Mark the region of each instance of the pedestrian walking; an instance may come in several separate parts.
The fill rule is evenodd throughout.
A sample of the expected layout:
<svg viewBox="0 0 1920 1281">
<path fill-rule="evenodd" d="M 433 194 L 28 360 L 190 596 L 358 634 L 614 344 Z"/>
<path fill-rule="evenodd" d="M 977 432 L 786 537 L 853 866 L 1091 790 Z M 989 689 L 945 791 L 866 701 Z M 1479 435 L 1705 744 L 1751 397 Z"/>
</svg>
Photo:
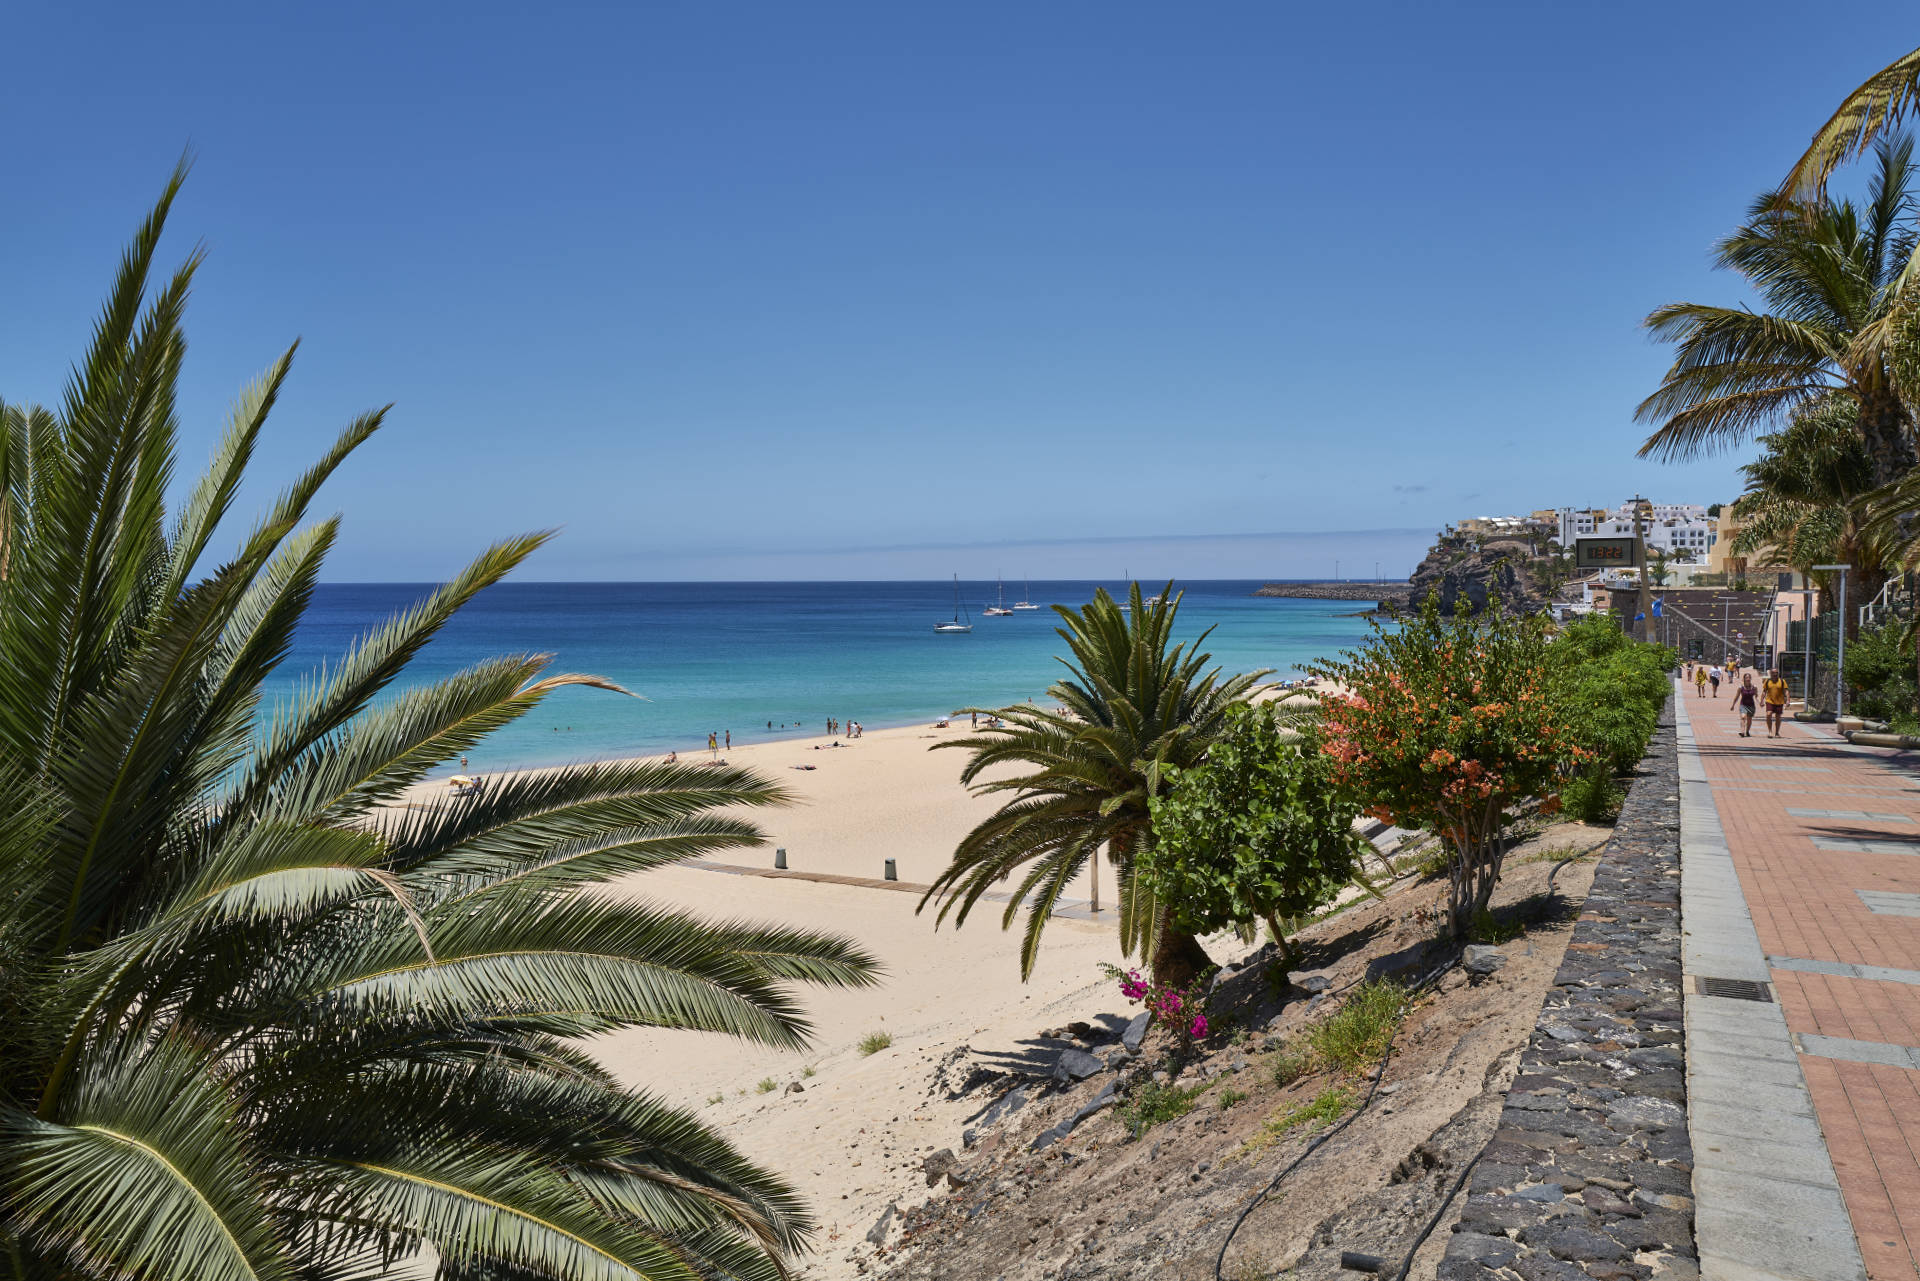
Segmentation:
<svg viewBox="0 0 1920 1281">
<path fill-rule="evenodd" d="M 718 737 L 716 732 L 710 732 L 709 737 L 709 743 L 710 759 L 717 759 L 718 751 Z"/>
<path fill-rule="evenodd" d="M 1769 737 L 1782 738 L 1784 712 L 1788 698 L 1789 688 L 1778 667 L 1769 669 L 1768 677 L 1761 688 L 1766 710 L 1766 723 Z"/>
<path fill-rule="evenodd" d="M 1734 703 L 1740 719 L 1741 728 L 1739 737 L 1751 737 L 1751 726 L 1757 710 L 1759 691 L 1754 685 L 1751 673 L 1742 677 L 1742 683 L 1734 692 Z"/>
<path fill-rule="evenodd" d="M 725 748 L 730 751 L 731 741 L 731 733 L 729 728 L 725 733 Z"/>
<path fill-rule="evenodd" d="M 1720 669 L 1716 667 L 1711 670 L 1708 677 L 1712 691 L 1712 697 L 1717 699 L 1718 690 L 1721 682 L 1722 677 Z"/>
<path fill-rule="evenodd" d="M 1693 673 L 1693 679 L 1695 683 L 1697 697 L 1706 697 L 1708 676 L 1704 665 L 1695 666 Z"/>
</svg>

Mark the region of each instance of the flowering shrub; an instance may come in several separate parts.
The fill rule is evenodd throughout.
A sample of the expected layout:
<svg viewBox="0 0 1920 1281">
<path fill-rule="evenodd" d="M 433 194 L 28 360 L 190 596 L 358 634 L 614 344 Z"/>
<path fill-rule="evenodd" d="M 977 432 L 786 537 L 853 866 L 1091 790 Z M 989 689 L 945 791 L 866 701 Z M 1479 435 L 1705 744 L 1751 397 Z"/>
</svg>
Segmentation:
<svg viewBox="0 0 1920 1281">
<path fill-rule="evenodd" d="M 1157 983 L 1143 977 L 1138 969 L 1122 970 L 1108 963 L 1101 968 L 1110 976 L 1118 981 L 1122 995 L 1130 1002 L 1141 1003 L 1153 1014 L 1155 1021 L 1173 1030 L 1183 1051 L 1208 1035 L 1209 1023 L 1205 1013 L 1204 975 L 1186 987 L 1178 988 Z"/>
<path fill-rule="evenodd" d="M 1427 828 L 1440 836 L 1449 856 L 1451 930 L 1464 938 L 1476 913 L 1487 908 L 1506 853 L 1506 829 L 1520 803 L 1539 796 L 1553 810 L 1561 778 L 1592 755 L 1572 734 L 1549 667 L 1544 619 L 1508 617 L 1494 601 L 1482 615 L 1442 617 L 1430 597 L 1426 609 L 1391 629 L 1375 622 L 1372 640 L 1342 659 L 1314 666 L 1315 674 L 1340 683 L 1347 692 L 1323 699 L 1325 744 L 1337 781 L 1350 788 L 1369 813 L 1398 825 Z"/>
<path fill-rule="evenodd" d="M 1333 901 L 1352 880 L 1365 843 L 1352 828 L 1358 810 L 1347 790 L 1335 785 L 1330 761 L 1310 738 L 1284 733 L 1269 706 L 1246 706 L 1231 712 L 1227 728 L 1198 766 L 1166 770 L 1170 786 L 1150 800 L 1154 840 L 1135 854 L 1135 868 L 1179 928 L 1198 937 L 1235 926 L 1250 940 L 1256 923 L 1266 922 L 1280 951 L 1282 968 L 1292 961 L 1284 923 Z"/>
</svg>

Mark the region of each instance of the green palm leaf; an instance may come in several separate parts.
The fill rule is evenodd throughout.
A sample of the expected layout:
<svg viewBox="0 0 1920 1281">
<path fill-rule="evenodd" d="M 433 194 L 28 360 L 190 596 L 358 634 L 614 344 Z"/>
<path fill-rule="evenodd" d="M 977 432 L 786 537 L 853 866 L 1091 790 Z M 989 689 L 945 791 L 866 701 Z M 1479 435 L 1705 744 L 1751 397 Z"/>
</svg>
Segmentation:
<svg viewBox="0 0 1920 1281">
<path fill-rule="evenodd" d="M 661 910 L 605 891 L 613 879 L 762 839 L 739 811 L 785 802 L 784 789 L 747 771 L 615 764 L 542 771 L 406 809 L 405 790 L 566 685 L 618 690 L 600 677 L 550 673 L 538 654 L 494 658 L 438 682 L 409 684 L 408 665 L 465 603 L 523 562 L 545 535 L 503 541 L 417 605 L 378 626 L 276 708 L 264 707 L 336 538 L 337 518 L 302 525 L 324 480 L 382 425 L 385 410 L 362 415 L 237 538 L 237 552 L 204 576 L 291 369 L 291 349 L 239 398 L 213 461 L 169 520 L 182 309 L 198 256 L 145 296 L 175 180 L 134 243 L 59 411 L 0 404 L 0 1160 L 0 1232 L 16 1277 L 375 1278 L 411 1255 L 438 1257 L 443 1276 L 481 1278 L 779 1277 L 812 1228 L 793 1190 L 682 1113 L 620 1087 L 577 1039 L 634 1025 L 702 1029 L 793 1048 L 808 1034 L 798 986 L 862 987 L 879 976 L 872 957 L 840 937 Z"/>
<path fill-rule="evenodd" d="M 289 1261 L 274 1232 L 245 1146 L 237 1106 L 211 1075 L 213 1065 L 175 1038 L 148 1047 L 122 1046 L 93 1056 L 57 1117 L 46 1121 L 14 1108 L 0 1114 L 0 1132 L 8 1137 L 8 1197 L 35 1222 L 54 1252 L 106 1264 L 114 1271 L 137 1276 L 199 1277 L 212 1281 L 265 1281 L 290 1275 Z"/>
<path fill-rule="evenodd" d="M 919 904 L 940 903 L 937 921 L 962 924 L 981 897 L 1020 872 L 1001 922 L 1009 928 L 1023 907 L 1028 915 L 1021 947 L 1022 978 L 1031 974 L 1047 921 L 1069 884 L 1105 850 L 1121 883 L 1120 932 L 1123 951 L 1152 953 L 1156 971 L 1171 978 L 1205 961 L 1195 939 L 1160 929 L 1161 911 L 1130 875 L 1132 853 L 1151 831 L 1150 800 L 1162 787 L 1166 769 L 1197 763 L 1226 723 L 1227 710 L 1248 698 L 1266 670 L 1222 679 L 1219 669 L 1207 670 L 1206 632 L 1191 643 L 1172 643 L 1179 598 L 1168 584 L 1154 604 L 1145 602 L 1136 583 L 1125 611 L 1103 591 L 1078 611 L 1055 606 L 1064 625 L 1056 630 L 1073 657 L 1061 659 L 1069 674 L 1048 691 L 1065 714 L 1026 707 L 978 710 L 1004 723 L 936 746 L 969 752 L 960 777 L 980 795 L 1010 794 L 1000 809 L 969 832 Z M 1008 765 L 1024 772 L 1000 773 Z"/>
</svg>

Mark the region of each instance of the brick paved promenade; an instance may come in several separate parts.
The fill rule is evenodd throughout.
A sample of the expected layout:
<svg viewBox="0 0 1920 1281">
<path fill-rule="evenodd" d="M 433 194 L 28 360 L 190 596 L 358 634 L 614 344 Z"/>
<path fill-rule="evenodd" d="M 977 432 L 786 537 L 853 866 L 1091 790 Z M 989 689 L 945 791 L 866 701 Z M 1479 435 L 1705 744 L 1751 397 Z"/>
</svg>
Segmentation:
<svg viewBox="0 0 1920 1281">
<path fill-rule="evenodd" d="M 1682 887 L 1689 947 L 1689 1051 L 1692 1101 L 1702 1272 L 1722 1251 L 1734 1259 L 1721 1275 L 1858 1276 L 1861 1262 L 1872 1281 L 1920 1281 L 1920 754 L 1849 746 L 1827 727 L 1787 723 L 1782 739 L 1740 737 L 1729 697 L 1701 699 L 1688 689 L 1682 693 L 1682 792 L 1688 787 L 1690 730 L 1694 799 L 1682 845 L 1689 855 Z M 1816 1238 L 1830 1217 L 1833 1179 L 1859 1247 L 1858 1259 L 1828 1238 L 1794 1254 L 1802 1227 Z M 1777 1006 L 1718 997 L 1702 977 L 1766 978 Z M 1715 1081 L 1724 1083 L 1727 1108 L 1711 1098 Z M 1724 1173 L 1710 1169 L 1715 1152 L 1727 1153 Z"/>
</svg>

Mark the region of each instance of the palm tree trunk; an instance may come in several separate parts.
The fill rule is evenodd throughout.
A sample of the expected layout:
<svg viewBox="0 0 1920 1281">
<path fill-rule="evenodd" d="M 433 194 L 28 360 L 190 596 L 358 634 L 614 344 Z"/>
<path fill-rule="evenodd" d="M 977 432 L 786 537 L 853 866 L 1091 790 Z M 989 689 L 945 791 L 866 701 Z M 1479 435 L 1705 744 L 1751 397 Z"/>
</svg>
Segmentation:
<svg viewBox="0 0 1920 1281">
<path fill-rule="evenodd" d="M 1153 980 L 1164 987 L 1184 988 L 1213 963 L 1195 936 L 1176 930 L 1163 914 L 1156 936 L 1150 967 Z"/>
<path fill-rule="evenodd" d="M 1860 424 L 1873 464 L 1873 482 L 1876 487 L 1885 485 L 1905 475 L 1916 466 L 1916 456 L 1911 423 L 1898 394 L 1889 390 L 1862 395 L 1860 405 Z"/>
</svg>

